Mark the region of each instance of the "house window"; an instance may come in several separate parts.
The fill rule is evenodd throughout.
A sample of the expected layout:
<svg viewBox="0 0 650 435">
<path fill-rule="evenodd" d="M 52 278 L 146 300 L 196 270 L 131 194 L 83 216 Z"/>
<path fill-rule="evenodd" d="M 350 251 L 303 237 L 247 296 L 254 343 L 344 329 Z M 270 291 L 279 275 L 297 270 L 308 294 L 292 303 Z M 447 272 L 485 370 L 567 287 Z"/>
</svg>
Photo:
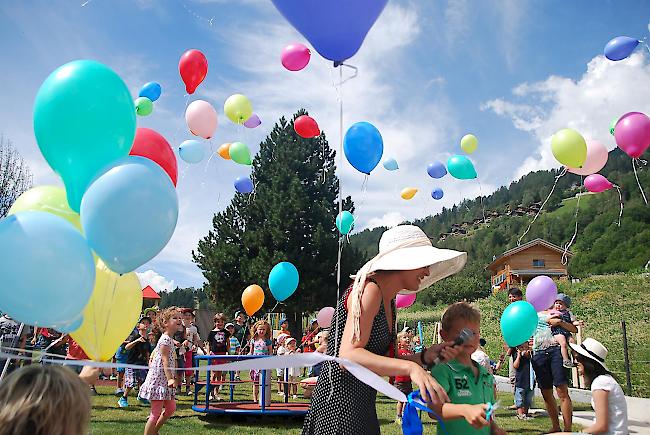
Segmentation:
<svg viewBox="0 0 650 435">
<path fill-rule="evenodd" d="M 533 267 L 545 267 L 545 260 L 541 259 L 534 259 L 533 262 Z"/>
</svg>

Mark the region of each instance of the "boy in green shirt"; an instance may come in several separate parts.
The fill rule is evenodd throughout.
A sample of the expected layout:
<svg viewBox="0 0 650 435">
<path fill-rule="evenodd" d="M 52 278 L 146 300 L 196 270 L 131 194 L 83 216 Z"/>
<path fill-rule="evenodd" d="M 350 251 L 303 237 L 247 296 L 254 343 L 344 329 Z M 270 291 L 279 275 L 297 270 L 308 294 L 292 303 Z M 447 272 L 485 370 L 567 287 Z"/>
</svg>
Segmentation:
<svg viewBox="0 0 650 435">
<path fill-rule="evenodd" d="M 457 347 L 459 351 L 455 359 L 447 362 L 441 363 L 433 367 L 431 374 L 445 390 L 449 396 L 451 403 L 444 403 L 438 406 L 428 405 L 443 419 L 447 434 L 495 434 L 499 435 L 507 433 L 497 426 L 493 418 L 488 419 L 486 414 L 490 403 L 494 403 L 496 399 L 494 378 L 481 366 L 471 359 L 471 354 L 479 347 L 480 333 L 480 312 L 464 301 L 450 305 L 443 315 L 441 322 L 441 336 L 446 341 L 454 341 L 465 327 L 474 333 L 471 339 Z M 438 434 L 445 433 L 438 424 Z"/>
</svg>

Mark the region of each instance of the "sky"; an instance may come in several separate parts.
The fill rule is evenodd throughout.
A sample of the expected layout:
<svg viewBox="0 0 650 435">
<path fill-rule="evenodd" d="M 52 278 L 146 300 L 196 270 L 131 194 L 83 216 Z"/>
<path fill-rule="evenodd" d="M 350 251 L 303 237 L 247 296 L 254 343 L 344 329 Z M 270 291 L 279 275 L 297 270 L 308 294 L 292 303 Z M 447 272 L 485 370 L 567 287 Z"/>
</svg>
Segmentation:
<svg viewBox="0 0 650 435">
<path fill-rule="evenodd" d="M 356 205 L 357 230 L 428 216 L 465 199 L 487 194 L 533 170 L 559 167 L 549 150 L 552 133 L 567 126 L 612 148 L 616 145 L 608 132 L 610 120 L 632 110 L 650 113 L 650 50 L 640 45 L 629 59 L 614 63 L 602 57 L 603 46 L 614 36 L 625 35 L 641 39 L 649 36 L 650 3 L 644 0 L 562 1 L 493 0 L 417 1 L 390 0 L 357 54 L 346 62 L 357 67 L 360 73 L 342 86 L 344 130 L 357 121 L 368 121 L 380 130 L 384 143 L 384 158 L 395 157 L 401 169 L 393 173 L 377 166 L 363 190 L 364 177 L 344 159 L 337 165 L 344 195 L 352 195 Z M 138 117 L 138 126 L 158 130 L 176 150 L 181 141 L 194 138 L 188 131 L 183 116 L 188 97 L 178 73 L 178 59 L 187 49 L 200 49 L 210 62 L 208 76 L 189 100 L 203 99 L 213 104 L 220 116 L 216 136 L 204 145 L 214 152 L 222 142 L 244 141 L 254 153 L 280 116 L 290 117 L 298 108 L 305 108 L 316 119 L 335 150 L 339 147 L 339 105 L 335 84 L 339 72 L 313 50 L 310 64 L 300 72 L 285 71 L 280 62 L 281 48 L 295 41 L 310 45 L 280 14 L 269 0 L 40 0 L 0 3 L 0 133 L 13 142 L 33 171 L 36 185 L 63 185 L 41 155 L 33 133 L 32 119 L 33 101 L 42 82 L 57 67 L 75 59 L 93 59 L 106 64 L 122 77 L 134 97 L 145 82 L 158 81 L 164 90 L 150 117 Z M 160 290 L 203 285 L 204 278 L 190 256 L 198 241 L 210 230 L 213 215 L 226 208 L 234 194 L 233 179 L 250 173 L 250 169 L 216 157 L 192 166 L 179 160 L 179 220 L 173 237 L 160 254 L 137 270 L 142 284 Z M 469 132 L 479 137 L 478 150 L 471 155 L 480 180 L 430 179 L 426 173 L 426 164 L 460 153 L 460 138 Z M 235 92 L 248 96 L 263 125 L 251 130 L 233 125 L 223 114 L 223 101 Z M 405 186 L 420 189 L 415 198 L 407 202 L 398 195 Z M 437 186 L 446 193 L 443 199 L 435 202 L 429 194 Z"/>
</svg>

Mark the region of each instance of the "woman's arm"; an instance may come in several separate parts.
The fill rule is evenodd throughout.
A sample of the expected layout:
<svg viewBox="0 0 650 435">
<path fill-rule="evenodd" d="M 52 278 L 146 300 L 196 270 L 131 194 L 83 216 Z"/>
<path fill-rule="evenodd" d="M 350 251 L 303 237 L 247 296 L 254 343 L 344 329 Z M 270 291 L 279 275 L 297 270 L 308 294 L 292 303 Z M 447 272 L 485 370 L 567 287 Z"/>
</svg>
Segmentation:
<svg viewBox="0 0 650 435">
<path fill-rule="evenodd" d="M 162 360 L 164 373 L 167 380 L 168 387 L 176 386 L 176 378 L 174 374 L 173 370 L 170 369 L 170 360 L 169 355 L 171 351 L 170 347 L 166 345 L 161 345 L 159 350 L 161 354 L 161 358 Z"/>
<path fill-rule="evenodd" d="M 577 327 L 574 325 L 570 323 L 564 321 L 558 318 L 549 318 L 547 322 L 551 326 L 556 327 L 560 327 L 568 331 L 573 333 L 577 333 Z"/>
<path fill-rule="evenodd" d="M 592 392 L 592 396 L 595 414 L 595 423 L 584 429 L 583 432 L 594 434 L 607 433 L 608 429 L 609 419 L 608 410 L 609 412 L 608 403 L 608 397 L 609 391 L 596 389 Z"/>
<path fill-rule="evenodd" d="M 423 358 L 422 353 L 424 353 L 424 360 L 426 364 L 430 364 L 434 362 L 437 357 L 444 361 L 448 361 L 454 359 L 458 353 L 459 350 L 453 347 L 453 342 L 449 341 L 450 342 L 445 342 L 426 348 L 421 352 L 408 355 L 398 355 L 397 358 L 412 361 L 422 366 L 422 360 Z"/>
</svg>

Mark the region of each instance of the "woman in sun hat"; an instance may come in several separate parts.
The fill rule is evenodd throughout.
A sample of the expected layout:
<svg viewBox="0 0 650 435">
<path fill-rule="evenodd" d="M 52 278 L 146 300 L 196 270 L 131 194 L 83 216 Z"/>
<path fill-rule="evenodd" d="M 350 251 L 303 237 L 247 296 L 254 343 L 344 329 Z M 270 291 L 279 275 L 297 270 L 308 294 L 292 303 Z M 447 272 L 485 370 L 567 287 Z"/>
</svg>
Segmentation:
<svg viewBox="0 0 650 435">
<path fill-rule="evenodd" d="M 592 393 L 591 405 L 595 412 L 595 420 L 593 424 L 583 430 L 583 432 L 597 434 L 603 433 L 617 435 L 625 435 L 629 433 L 628 428 L 627 409 L 625 397 L 622 389 L 605 364 L 605 360 L 608 351 L 599 341 L 587 337 L 582 344 L 569 343 L 573 351 L 577 353 L 578 370 L 584 375 L 586 386 L 590 388 Z"/>
<path fill-rule="evenodd" d="M 351 360 L 364 366 L 380 376 L 409 376 L 420 390 L 424 400 L 436 402 L 449 401 L 446 393 L 423 367 L 432 365 L 438 355 L 445 360 L 454 358 L 457 352 L 447 342 L 401 359 L 387 357 L 394 349 L 396 332 L 395 298 L 398 293 L 407 294 L 419 292 L 436 282 L 461 270 L 467 259 L 467 253 L 434 248 L 424 232 L 418 227 L 411 225 L 400 225 L 384 232 L 379 243 L 379 253 L 362 267 L 354 277 L 354 282 L 342 296 L 337 306 L 330 329 L 331 335 L 328 344 L 327 354 Z M 378 434 L 380 430 L 375 407 L 376 390 L 360 381 L 335 362 L 325 361 L 322 367 L 314 393 L 310 409 L 303 426 L 303 434 Z"/>
</svg>

